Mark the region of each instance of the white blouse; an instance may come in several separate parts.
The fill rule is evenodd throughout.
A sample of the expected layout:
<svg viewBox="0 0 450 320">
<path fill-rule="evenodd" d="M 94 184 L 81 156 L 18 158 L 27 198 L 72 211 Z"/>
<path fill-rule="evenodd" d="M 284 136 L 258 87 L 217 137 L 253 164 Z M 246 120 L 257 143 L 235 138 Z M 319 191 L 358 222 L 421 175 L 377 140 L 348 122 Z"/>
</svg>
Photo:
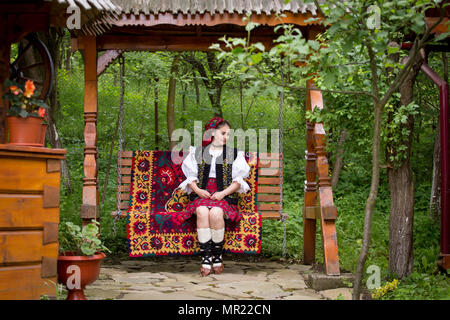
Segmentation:
<svg viewBox="0 0 450 320">
<path fill-rule="evenodd" d="M 250 171 L 250 167 L 245 159 L 244 155 L 244 151 L 238 151 L 237 156 L 232 165 L 232 182 L 237 181 L 240 185 L 240 189 L 236 191 L 240 193 L 245 193 L 249 191 L 250 187 L 247 182 L 243 180 L 249 176 Z M 195 147 L 190 145 L 189 149 L 189 153 L 184 160 L 181 167 L 184 174 L 187 177 L 178 187 L 185 191 L 185 192 L 189 194 L 193 191 L 188 185 L 194 181 L 199 182 L 198 177 L 198 169 L 197 162 L 195 158 Z M 209 177 L 216 178 L 215 165 L 216 159 L 222 152 L 222 150 L 212 150 L 210 147 L 209 152 L 212 157 L 211 160 L 211 167 Z"/>
</svg>

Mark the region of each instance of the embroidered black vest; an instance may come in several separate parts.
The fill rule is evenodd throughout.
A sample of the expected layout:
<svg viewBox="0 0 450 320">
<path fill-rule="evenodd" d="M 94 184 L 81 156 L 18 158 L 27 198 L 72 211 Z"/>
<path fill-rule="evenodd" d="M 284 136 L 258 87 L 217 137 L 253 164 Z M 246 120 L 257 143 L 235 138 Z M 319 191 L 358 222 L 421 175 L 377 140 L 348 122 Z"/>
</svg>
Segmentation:
<svg viewBox="0 0 450 320">
<path fill-rule="evenodd" d="M 227 147 L 224 144 L 222 153 L 216 157 L 215 169 L 217 186 L 217 191 L 222 191 L 229 187 L 232 183 L 232 164 L 237 156 L 237 149 Z M 210 144 L 205 147 L 200 148 L 196 148 L 195 156 L 198 167 L 198 171 L 199 187 L 202 189 L 206 189 L 208 179 L 211 167 L 212 157 L 209 152 Z M 236 191 L 224 197 L 228 204 L 238 205 L 238 195 Z M 191 202 L 199 197 L 194 191 L 189 196 Z"/>
</svg>

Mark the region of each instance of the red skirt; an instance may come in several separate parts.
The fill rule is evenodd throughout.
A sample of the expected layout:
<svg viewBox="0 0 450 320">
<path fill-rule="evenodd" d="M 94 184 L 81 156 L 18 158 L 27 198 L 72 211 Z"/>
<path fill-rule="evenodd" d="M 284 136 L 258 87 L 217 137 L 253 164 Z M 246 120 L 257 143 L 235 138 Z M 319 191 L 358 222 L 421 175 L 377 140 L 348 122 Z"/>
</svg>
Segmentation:
<svg viewBox="0 0 450 320">
<path fill-rule="evenodd" d="M 238 221 L 242 218 L 242 214 L 239 211 L 237 205 L 229 204 L 225 199 L 219 200 L 215 200 L 204 198 L 199 197 L 193 201 L 189 202 L 183 214 L 183 218 L 188 219 L 194 214 L 197 207 L 202 206 L 207 206 L 208 208 L 215 207 L 221 207 L 224 213 L 224 218 L 233 221 Z M 206 189 L 211 195 L 217 191 L 217 187 L 216 178 L 209 177 Z"/>
</svg>

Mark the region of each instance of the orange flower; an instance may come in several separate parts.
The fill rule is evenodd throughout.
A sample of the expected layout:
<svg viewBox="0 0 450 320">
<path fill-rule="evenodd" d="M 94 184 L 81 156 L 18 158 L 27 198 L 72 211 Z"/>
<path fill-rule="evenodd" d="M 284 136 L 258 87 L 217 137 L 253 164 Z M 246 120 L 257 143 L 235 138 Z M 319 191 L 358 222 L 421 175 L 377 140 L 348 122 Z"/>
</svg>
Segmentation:
<svg viewBox="0 0 450 320">
<path fill-rule="evenodd" d="M 44 117 L 46 113 L 46 110 L 43 108 L 39 108 L 38 111 L 38 113 L 40 117 Z"/>
<path fill-rule="evenodd" d="M 31 98 L 29 97 L 33 96 L 35 89 L 36 89 L 34 84 L 33 81 L 29 80 L 28 79 L 25 83 L 25 91 L 24 95 L 28 98 Z"/>
<path fill-rule="evenodd" d="M 12 91 L 14 95 L 18 95 L 20 93 L 20 89 L 16 86 L 10 86 L 10 91 Z"/>
</svg>

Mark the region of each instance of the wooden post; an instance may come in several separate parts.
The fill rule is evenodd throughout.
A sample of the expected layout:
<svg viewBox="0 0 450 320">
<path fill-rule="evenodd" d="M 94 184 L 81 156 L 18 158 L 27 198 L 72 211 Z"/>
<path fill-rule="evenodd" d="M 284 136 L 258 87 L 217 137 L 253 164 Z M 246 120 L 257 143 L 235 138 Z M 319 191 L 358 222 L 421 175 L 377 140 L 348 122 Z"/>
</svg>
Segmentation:
<svg viewBox="0 0 450 320">
<path fill-rule="evenodd" d="M 325 273 L 328 275 L 340 275 L 339 264 L 337 237 L 335 221 L 337 217 L 337 210 L 334 204 L 332 191 L 329 174 L 329 168 L 326 149 L 326 138 L 324 129 L 322 123 L 314 123 L 314 145 L 316 156 L 316 170 L 318 177 L 318 206 L 320 209 L 320 216 L 324 255 Z M 312 110 L 316 107 L 322 109 L 323 105 L 322 94 L 320 90 L 310 90 L 308 93 Z M 308 83 L 308 88 L 315 88 L 312 81 Z"/>
<path fill-rule="evenodd" d="M 307 149 L 305 153 L 306 163 L 306 178 L 304 192 L 303 227 L 303 264 L 313 264 L 315 260 L 316 232 L 316 223 L 317 195 L 316 172 L 316 157 L 314 145 L 314 124 L 306 120 L 306 143 Z M 310 27 L 307 29 L 307 38 L 313 40 L 320 32 Z M 311 102 L 309 92 L 307 92 L 306 110 L 312 111 Z M 312 81 L 307 81 L 307 88 L 312 84 Z M 303 63 L 300 62 L 295 65 L 300 68 Z"/>
<path fill-rule="evenodd" d="M 3 86 L 4 81 L 9 77 L 10 48 L 10 43 L 8 39 L 6 31 L 7 29 L 7 16 L 4 12 L 0 17 L 0 30 L 4 30 L 0 34 L 0 144 L 6 143 L 7 132 L 6 123 L 6 107 L 7 109 L 6 101 L 3 100 L 2 97 L 6 90 Z"/>
<path fill-rule="evenodd" d="M 303 220 L 304 218 L 303 231 L 304 236 L 303 243 L 303 264 L 313 264 L 315 260 L 316 230 L 316 218 L 315 213 L 310 215 L 306 212 L 313 211 L 317 204 L 316 177 L 316 168 L 315 164 L 316 160 L 316 156 L 314 148 L 313 132 L 314 128 L 314 124 L 306 121 L 306 143 L 307 147 L 306 154 L 306 177 L 304 193 L 304 201 Z M 306 110 L 311 110 L 311 102 L 309 92 L 307 96 Z"/>
<path fill-rule="evenodd" d="M 84 167 L 83 190 L 81 213 L 82 222 L 83 226 L 87 224 L 93 219 L 99 220 L 98 203 L 98 185 L 97 176 L 98 172 L 97 157 L 97 109 L 98 105 L 97 78 L 97 60 L 96 37 L 92 36 L 86 36 L 82 38 L 84 46 L 84 56 L 85 68 L 84 72 L 85 80 L 84 109 L 85 128 L 84 133 L 85 146 L 84 149 Z"/>
</svg>

